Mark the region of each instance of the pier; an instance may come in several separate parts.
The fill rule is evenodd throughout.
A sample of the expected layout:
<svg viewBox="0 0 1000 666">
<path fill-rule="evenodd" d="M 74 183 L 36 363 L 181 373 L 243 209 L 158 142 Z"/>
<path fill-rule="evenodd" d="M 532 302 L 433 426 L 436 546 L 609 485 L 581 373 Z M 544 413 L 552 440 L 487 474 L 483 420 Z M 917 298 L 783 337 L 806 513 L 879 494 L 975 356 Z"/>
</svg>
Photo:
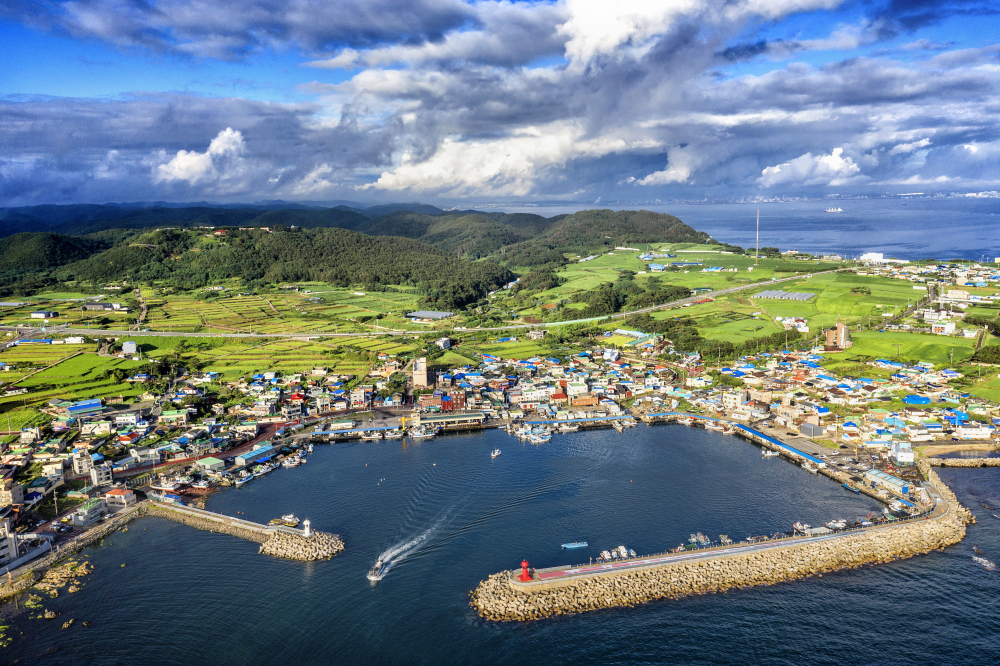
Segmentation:
<svg viewBox="0 0 1000 666">
<path fill-rule="evenodd" d="M 155 501 L 149 501 L 149 515 L 162 517 L 203 530 L 227 534 L 262 544 L 259 553 L 303 561 L 329 559 L 345 549 L 343 540 L 337 535 L 312 530 L 307 519 L 302 530 L 284 525 L 266 525 L 238 518 L 231 517 L 196 508 Z"/>
<path fill-rule="evenodd" d="M 529 570 L 525 561 L 523 570 L 511 570 L 491 575 L 472 592 L 470 605 L 484 618 L 499 621 L 522 621 L 603 608 L 629 606 L 650 601 L 776 583 L 837 570 L 907 558 L 956 543 L 965 536 L 965 527 L 973 518 L 925 461 L 919 463 L 933 507 L 922 514 L 883 525 L 839 531 L 819 536 L 795 537 L 650 556 L 598 565 L 586 565 Z"/>
</svg>

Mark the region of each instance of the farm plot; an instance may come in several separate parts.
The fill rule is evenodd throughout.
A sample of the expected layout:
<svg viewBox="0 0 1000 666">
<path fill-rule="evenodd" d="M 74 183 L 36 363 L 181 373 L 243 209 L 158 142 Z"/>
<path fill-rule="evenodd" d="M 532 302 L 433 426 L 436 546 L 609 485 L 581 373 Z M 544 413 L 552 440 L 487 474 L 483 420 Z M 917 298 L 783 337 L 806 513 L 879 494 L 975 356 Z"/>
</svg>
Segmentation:
<svg viewBox="0 0 1000 666">
<path fill-rule="evenodd" d="M 104 375 L 105 370 L 121 369 L 130 374 L 143 367 L 146 363 L 113 358 L 101 357 L 91 353 L 85 353 L 65 360 L 41 372 L 21 381 L 18 385 L 28 388 L 28 394 L 0 399 L 0 413 L 21 406 L 37 405 L 55 399 L 77 400 L 91 398 L 102 398 L 115 399 L 139 395 L 144 392 L 143 385 L 117 381 L 113 376 Z"/>
<path fill-rule="evenodd" d="M 853 346 L 844 352 L 825 355 L 823 366 L 835 369 L 843 364 L 857 363 L 862 358 L 919 361 L 931 362 L 938 366 L 948 366 L 957 365 L 971 356 L 976 340 L 944 336 L 904 332 L 882 333 L 875 331 L 862 331 L 852 333 Z"/>
</svg>

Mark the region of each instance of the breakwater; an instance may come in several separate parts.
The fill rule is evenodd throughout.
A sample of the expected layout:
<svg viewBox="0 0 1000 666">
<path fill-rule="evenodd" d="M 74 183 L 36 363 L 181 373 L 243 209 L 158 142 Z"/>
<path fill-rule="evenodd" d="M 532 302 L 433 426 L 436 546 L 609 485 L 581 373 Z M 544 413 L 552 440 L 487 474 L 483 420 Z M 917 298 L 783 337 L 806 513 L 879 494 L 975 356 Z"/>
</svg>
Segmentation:
<svg viewBox="0 0 1000 666">
<path fill-rule="evenodd" d="M 309 532 L 281 526 L 266 526 L 240 519 L 228 517 L 197 509 L 152 503 L 149 508 L 149 515 L 159 516 L 203 530 L 227 534 L 262 544 L 258 552 L 262 554 L 303 561 L 310 561 L 331 558 L 346 549 L 343 540 L 337 535 L 316 531 Z"/>
<path fill-rule="evenodd" d="M 1000 466 L 1000 458 L 928 458 L 927 461 L 931 466 L 944 467 L 963 467 L 967 468 L 978 467 L 989 467 Z"/>
<path fill-rule="evenodd" d="M 922 520 L 914 520 L 814 539 L 776 543 L 748 552 L 745 547 L 707 553 L 702 557 L 658 564 L 633 570 L 567 578 L 538 585 L 516 582 L 517 571 L 505 571 L 490 576 L 472 591 L 470 604 L 483 618 L 499 621 L 523 621 L 604 608 L 630 606 L 654 600 L 725 591 L 736 588 L 779 583 L 837 570 L 907 558 L 956 543 L 964 538 L 966 525 L 972 520 L 971 515 L 925 463 L 922 470 L 940 500 L 933 514 Z"/>
</svg>

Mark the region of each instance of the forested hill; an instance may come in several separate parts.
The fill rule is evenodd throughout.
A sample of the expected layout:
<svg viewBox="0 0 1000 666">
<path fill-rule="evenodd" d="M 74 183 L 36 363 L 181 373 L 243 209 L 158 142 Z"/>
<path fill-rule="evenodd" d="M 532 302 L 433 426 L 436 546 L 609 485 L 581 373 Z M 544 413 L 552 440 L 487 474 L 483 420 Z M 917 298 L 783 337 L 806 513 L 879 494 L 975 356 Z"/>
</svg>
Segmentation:
<svg viewBox="0 0 1000 666">
<path fill-rule="evenodd" d="M 87 258 L 67 264 L 51 272 L 50 276 L 54 281 L 78 280 L 96 284 L 126 278 L 138 283 L 165 280 L 182 289 L 200 288 L 231 278 L 239 278 L 249 287 L 295 281 L 321 281 L 336 286 L 360 285 L 372 291 L 386 285 L 416 286 L 424 295 L 425 305 L 442 309 L 457 308 L 480 298 L 515 278 L 509 270 L 492 261 L 468 262 L 418 242 L 400 238 L 374 237 L 342 229 L 279 229 L 271 233 L 261 230 L 230 230 L 224 238 L 206 240 L 204 234 L 179 230 L 159 230 L 136 236 Z"/>
<path fill-rule="evenodd" d="M 0 283 L 9 283 L 45 270 L 85 258 L 108 247 L 109 245 L 96 240 L 42 232 L 44 233 L 21 233 L 0 239 Z"/>
</svg>

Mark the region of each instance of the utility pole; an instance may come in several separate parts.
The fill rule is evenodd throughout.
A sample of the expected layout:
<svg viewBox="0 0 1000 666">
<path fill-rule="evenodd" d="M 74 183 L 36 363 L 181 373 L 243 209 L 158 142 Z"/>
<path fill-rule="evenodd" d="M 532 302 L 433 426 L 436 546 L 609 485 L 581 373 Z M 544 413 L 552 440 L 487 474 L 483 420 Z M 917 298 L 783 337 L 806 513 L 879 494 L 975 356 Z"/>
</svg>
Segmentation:
<svg viewBox="0 0 1000 666">
<path fill-rule="evenodd" d="M 756 239 L 755 262 L 755 266 L 759 265 L 758 264 L 759 256 L 759 208 L 757 211 L 756 234 Z"/>
</svg>

